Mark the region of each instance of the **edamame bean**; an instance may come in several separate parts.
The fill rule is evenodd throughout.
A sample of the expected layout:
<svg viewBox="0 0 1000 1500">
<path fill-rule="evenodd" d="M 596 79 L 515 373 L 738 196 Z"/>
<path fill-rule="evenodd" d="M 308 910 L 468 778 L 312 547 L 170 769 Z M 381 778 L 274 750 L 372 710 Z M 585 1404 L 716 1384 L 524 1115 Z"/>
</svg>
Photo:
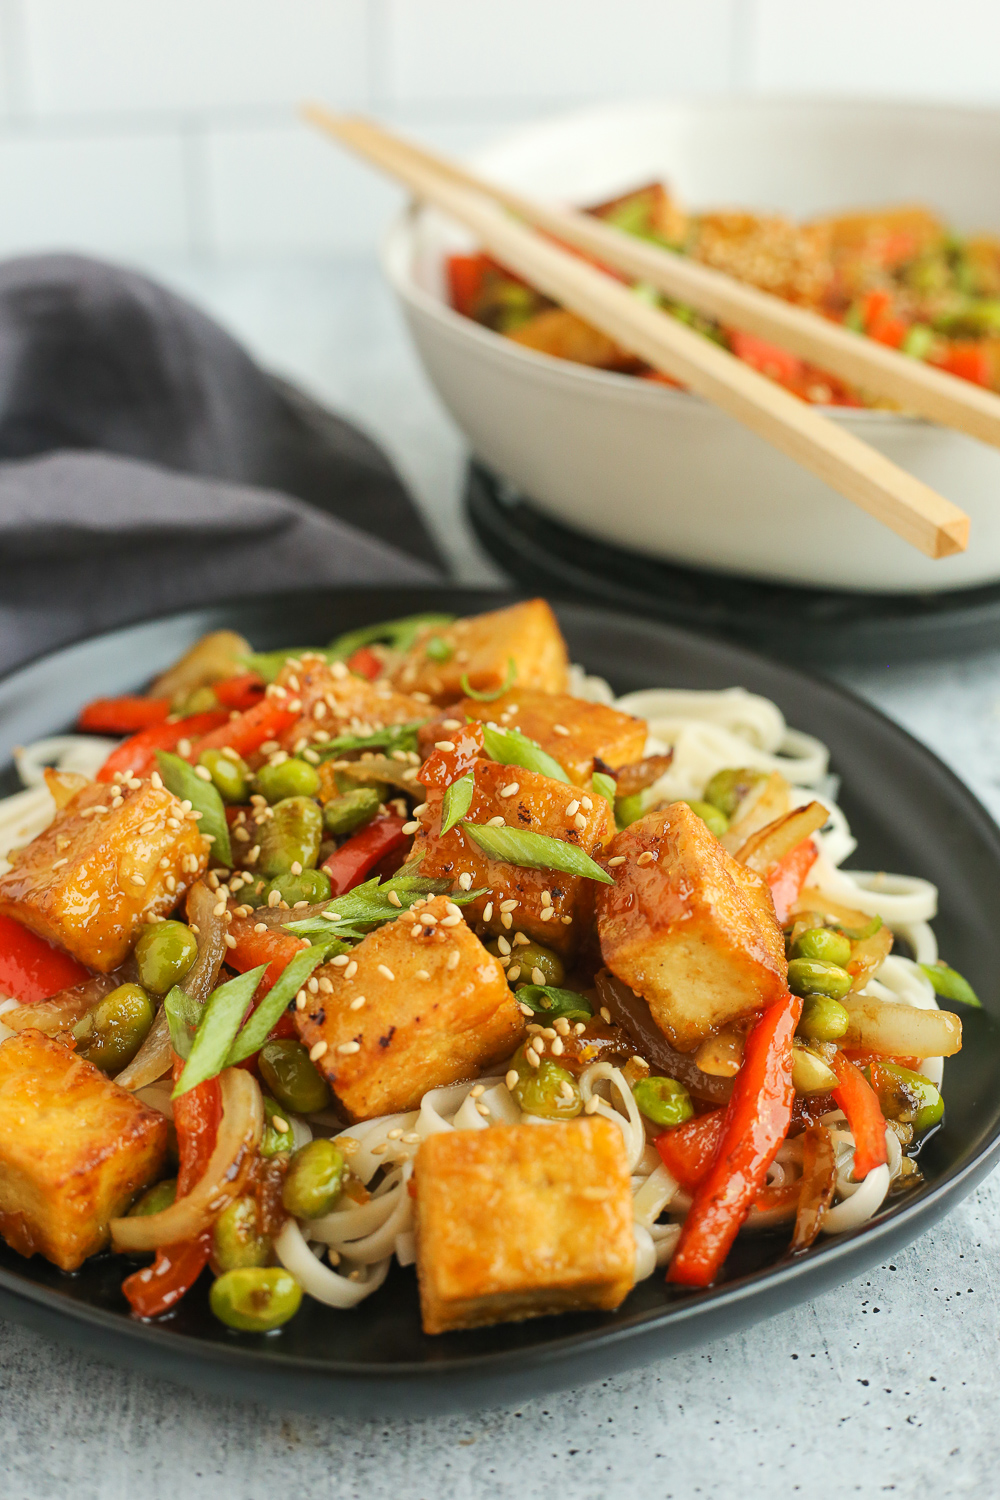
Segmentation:
<svg viewBox="0 0 1000 1500">
<path fill-rule="evenodd" d="M 551 950 L 539 943 L 531 942 L 512 948 L 507 974 L 512 984 L 532 984 L 556 987 L 561 987 L 565 976 L 565 967 L 561 958 Z M 489 951 L 499 956 L 499 946 L 495 939 L 486 945 Z M 534 975 L 536 970 L 543 976 L 540 980 Z M 517 969 L 517 973 L 512 979 L 510 971 Z"/>
<path fill-rule="evenodd" d="M 257 863 L 257 870 L 268 879 L 290 872 L 292 864 L 297 863 L 304 869 L 316 867 L 323 830 L 323 817 L 317 802 L 306 796 L 292 796 L 274 804 L 272 816 L 259 825 L 258 832 L 260 851 Z"/>
<path fill-rule="evenodd" d="M 231 804 L 242 804 L 248 801 L 250 793 L 251 772 L 243 760 L 234 753 L 215 749 L 209 749 L 200 754 L 198 763 L 210 772 L 212 780 L 224 802 Z"/>
<path fill-rule="evenodd" d="M 324 1138 L 316 1138 L 296 1151 L 291 1158 L 283 1185 L 282 1200 L 284 1208 L 297 1218 L 307 1220 L 320 1218 L 331 1211 L 340 1192 L 345 1165 L 344 1156 L 332 1141 Z"/>
<path fill-rule="evenodd" d="M 331 1098 L 328 1086 L 310 1059 L 306 1048 L 295 1039 L 276 1039 L 266 1042 L 259 1055 L 259 1072 L 276 1100 L 287 1109 L 299 1114 L 313 1113 L 328 1107 Z"/>
<path fill-rule="evenodd" d="M 939 1091 L 931 1081 L 919 1074 L 899 1064 L 879 1061 L 870 1068 L 873 1081 L 884 1116 L 903 1124 L 911 1124 L 916 1135 L 921 1134 L 940 1122 L 944 1111 L 944 1101 Z"/>
<path fill-rule="evenodd" d="M 710 803 L 725 815 L 727 819 L 732 819 L 741 801 L 766 779 L 766 773 L 750 768 L 728 768 L 719 771 L 711 778 L 704 790 L 704 800 Z"/>
<path fill-rule="evenodd" d="M 264 1266 L 271 1255 L 271 1240 L 261 1230 L 257 1200 L 250 1195 L 234 1198 L 217 1217 L 212 1232 L 212 1253 L 214 1265 L 224 1273 L 238 1268 Z"/>
<path fill-rule="evenodd" d="M 644 795 L 642 791 L 629 796 L 617 798 L 615 802 L 615 815 L 616 825 L 620 830 L 629 826 L 643 816 Z"/>
<path fill-rule="evenodd" d="M 177 1178 L 168 1178 L 146 1190 L 128 1211 L 128 1216 L 146 1216 L 158 1213 L 172 1206 L 176 1198 Z"/>
<path fill-rule="evenodd" d="M 227 1326 L 240 1331 L 263 1333 L 281 1326 L 289 1321 L 298 1310 L 302 1300 L 302 1289 L 292 1275 L 281 1267 L 244 1267 L 227 1271 L 216 1279 L 210 1291 L 210 1306 L 216 1317 Z"/>
<path fill-rule="evenodd" d="M 661 1076 L 650 1076 L 636 1082 L 631 1089 L 639 1111 L 654 1123 L 668 1127 L 681 1124 L 693 1115 L 693 1106 L 690 1096 L 684 1086 L 673 1079 Z"/>
<path fill-rule="evenodd" d="M 258 790 L 272 805 L 291 797 L 313 797 L 319 790 L 321 782 L 318 770 L 307 761 L 297 758 L 291 758 L 276 765 L 264 765 L 259 769 L 256 779 Z"/>
<path fill-rule="evenodd" d="M 532 1067 L 526 1060 L 524 1048 L 519 1048 L 513 1060 L 513 1066 L 519 1076 L 511 1091 L 523 1112 L 554 1120 L 563 1120 L 573 1118 L 581 1113 L 583 1104 L 578 1084 L 573 1074 L 550 1059 L 543 1058 L 537 1067 Z"/>
<path fill-rule="evenodd" d="M 106 1073 L 113 1074 L 125 1067 L 137 1053 L 153 1022 L 154 1009 L 147 993 L 138 984 L 122 984 L 87 1012 L 72 1030 L 77 1042 L 77 1055 L 92 1063 Z"/>
<path fill-rule="evenodd" d="M 825 961 L 802 958 L 794 958 L 788 964 L 788 984 L 791 991 L 798 996 L 824 995 L 839 1001 L 850 992 L 852 981 L 850 974 L 840 966 Z"/>
<path fill-rule="evenodd" d="M 804 959 L 825 961 L 843 967 L 849 962 L 851 954 L 851 941 L 838 931 L 821 927 L 812 927 L 801 932 L 792 946 L 791 957 Z"/>
<path fill-rule="evenodd" d="M 712 833 L 719 839 L 728 830 L 729 822 L 725 814 L 713 804 L 707 801 L 694 800 L 687 803 L 691 808 L 706 824 Z"/>
<path fill-rule="evenodd" d="M 367 824 L 377 813 L 381 802 L 378 790 L 372 787 L 359 787 L 327 801 L 323 809 L 324 824 L 327 832 L 338 837 L 351 834 Z"/>
<path fill-rule="evenodd" d="M 158 995 L 164 995 L 184 978 L 195 962 L 198 952 L 196 935 L 184 924 L 177 921 L 166 921 L 147 926 L 136 944 L 135 955 L 141 983 L 146 990 Z"/>
<path fill-rule="evenodd" d="M 799 1035 L 813 1041 L 835 1042 L 845 1034 L 849 1025 L 849 1013 L 839 1001 L 824 994 L 812 994 L 805 999 L 801 1017 L 797 1030 Z"/>
<path fill-rule="evenodd" d="M 263 1102 L 265 1117 L 265 1125 L 259 1149 L 261 1157 L 270 1157 L 283 1152 L 291 1152 L 295 1147 L 295 1136 L 290 1122 L 286 1119 L 286 1106 L 279 1105 L 276 1100 L 264 1095 Z"/>
<path fill-rule="evenodd" d="M 797 1094 L 806 1094 L 831 1092 L 839 1085 L 836 1075 L 819 1055 L 808 1048 L 793 1044 L 792 1053 L 792 1083 Z"/>
<path fill-rule="evenodd" d="M 331 885 L 329 877 L 320 869 L 303 869 L 299 875 L 285 874 L 277 876 L 269 882 L 265 890 L 260 904 L 266 905 L 271 891 L 277 891 L 280 898 L 292 907 L 299 901 L 315 903 L 327 900 L 331 894 Z"/>
</svg>

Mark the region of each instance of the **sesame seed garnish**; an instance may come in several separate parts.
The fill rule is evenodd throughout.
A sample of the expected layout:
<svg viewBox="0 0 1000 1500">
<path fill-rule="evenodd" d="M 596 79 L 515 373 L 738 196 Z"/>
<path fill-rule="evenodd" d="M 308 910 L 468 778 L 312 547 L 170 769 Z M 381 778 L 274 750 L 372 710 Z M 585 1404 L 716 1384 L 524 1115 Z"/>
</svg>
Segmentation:
<svg viewBox="0 0 1000 1500">
<path fill-rule="evenodd" d="M 555 909 L 550 906 L 543 908 L 539 915 L 542 921 L 549 921 L 555 914 Z"/>
<path fill-rule="evenodd" d="M 319 914 L 328 921 L 340 921 L 340 915 L 328 909 Z"/>
<path fill-rule="evenodd" d="M 563 1098 L 568 1100 L 573 1098 L 573 1088 L 566 1080 L 562 1080 L 560 1086 L 560 1092 Z M 555 1051 L 555 1045 L 552 1050 Z"/>
<path fill-rule="evenodd" d="M 530 940 L 523 932 L 519 931 L 514 934 L 513 941 L 514 945 L 529 945 Z"/>
<path fill-rule="evenodd" d="M 385 1154 L 388 1149 L 388 1142 L 381 1142 L 371 1147 L 371 1153 L 375 1155 Z M 357 1271 L 350 1273 L 352 1278 L 357 1279 L 359 1275 Z M 349 1046 L 353 1044 L 345 1044 L 345 1046 Z M 342 1046 L 341 1051 L 345 1050 Z"/>
<path fill-rule="evenodd" d="M 453 718 L 449 718 L 442 720 L 442 727 L 447 730 L 459 730 L 462 726 L 461 721 Z"/>
<path fill-rule="evenodd" d="M 525 1057 L 530 1066 L 537 1069 L 540 1065 L 540 1059 L 538 1055 L 530 1046 L 525 1052 Z"/>
<path fill-rule="evenodd" d="M 511 945 L 502 935 L 497 938 L 497 945 L 500 953 L 505 956 L 509 956 L 511 952 Z"/>
<path fill-rule="evenodd" d="M 344 971 L 344 977 L 347 981 L 356 975 L 358 966 L 356 960 L 351 959 Z"/>
<path fill-rule="evenodd" d="M 388 966 L 380 962 L 377 966 L 377 972 L 388 981 L 394 981 L 395 977 L 394 973 Z"/>
<path fill-rule="evenodd" d="M 312 975 L 307 982 L 306 989 L 312 994 L 317 994 L 319 991 L 319 979 Z"/>
<path fill-rule="evenodd" d="M 339 1054 L 348 1055 L 355 1054 L 360 1051 L 360 1044 L 355 1041 L 350 1041 L 339 1044 L 336 1050 Z"/>
<path fill-rule="evenodd" d="M 416 816 L 420 815 L 427 811 L 428 805 L 426 801 L 421 803 L 413 808 L 413 814 Z"/>
<path fill-rule="evenodd" d="M 518 1006 L 522 1014 L 526 1016 L 532 1016 L 534 1013 L 531 1008 L 531 1007 L 522 1002 L 518 1002 Z"/>
<path fill-rule="evenodd" d="M 516 981 L 521 975 L 521 964 L 513 964 L 508 968 L 507 975 L 509 981 Z"/>
<path fill-rule="evenodd" d="M 540 898 L 542 907 L 547 907 L 552 905 L 552 901 L 551 890 L 546 889 L 541 892 Z"/>
<path fill-rule="evenodd" d="M 565 1036 L 569 1034 L 570 1028 L 568 1020 L 564 1017 L 559 1017 L 553 1022 L 554 1028 L 559 1036 Z"/>
<path fill-rule="evenodd" d="M 294 876 L 302 875 L 302 865 L 300 861 L 297 860 L 292 862 L 290 869 L 290 873 Z"/>
<path fill-rule="evenodd" d="M 513 918 L 510 912 L 503 912 L 500 919 L 502 926 L 506 929 L 511 929 L 513 922 Z"/>
<path fill-rule="evenodd" d="M 483 911 L 483 920 L 488 923 L 492 919 L 493 913 L 493 902 L 489 901 Z"/>
<path fill-rule="evenodd" d="M 539 986 L 544 986 L 546 982 L 545 976 L 542 970 L 536 966 L 532 969 L 531 973 L 532 983 Z"/>
<path fill-rule="evenodd" d="M 488 820 L 486 826 L 491 827 L 501 827 L 505 826 L 505 820 L 502 815 L 497 815 Z"/>
<path fill-rule="evenodd" d="M 308 998 L 305 991 L 300 991 L 296 998 L 296 1010 L 304 1010 L 308 1002 Z"/>
<path fill-rule="evenodd" d="M 272 1126 L 280 1133 L 288 1133 L 290 1128 L 288 1123 L 282 1116 L 274 1115 L 271 1120 Z"/>
<path fill-rule="evenodd" d="M 584 1112 L 589 1115 L 595 1114 L 599 1107 L 599 1098 L 595 1095 L 590 1098 L 586 1103 L 584 1107 Z"/>
<path fill-rule="evenodd" d="M 450 740 L 442 740 L 435 743 L 435 749 L 442 752 L 453 752 L 456 747 L 454 742 Z"/>
<path fill-rule="evenodd" d="M 500 790 L 499 796 L 506 798 L 516 795 L 519 790 L 519 783 L 515 781 L 509 784 Z"/>
<path fill-rule="evenodd" d="M 593 809 L 593 804 L 592 799 L 588 796 L 584 796 L 581 800 L 581 807 L 588 811 Z"/>
<path fill-rule="evenodd" d="M 339 954 L 330 960 L 332 966 L 340 968 L 345 968 L 350 961 L 349 954 Z"/>
<path fill-rule="evenodd" d="M 329 978 L 324 976 L 318 979 L 318 986 L 319 992 L 326 994 L 333 994 L 333 985 Z"/>
<path fill-rule="evenodd" d="M 152 787 L 158 790 L 163 789 L 163 782 L 159 772 L 154 771 L 150 777 Z"/>
<path fill-rule="evenodd" d="M 562 925 L 571 925 L 573 921 L 573 917 L 570 915 L 565 915 L 560 918 Z"/>
<path fill-rule="evenodd" d="M 276 890 L 272 890 L 269 894 L 267 903 L 269 908 L 274 908 L 278 906 L 281 900 L 280 892 Z"/>
<path fill-rule="evenodd" d="M 397 892 L 393 890 L 388 892 L 387 897 L 389 904 L 398 909 L 402 909 L 402 902 Z"/>
<path fill-rule="evenodd" d="M 362 995 L 355 998 L 350 1004 L 349 1008 L 353 1011 L 359 1010 L 365 1006 L 366 1002 L 366 997 Z"/>
<path fill-rule="evenodd" d="M 236 938 L 230 934 L 226 934 L 224 940 L 227 947 L 231 949 L 235 949 L 238 946 Z"/>
<path fill-rule="evenodd" d="M 419 921 L 428 926 L 436 926 L 438 923 L 438 918 L 432 913 L 424 912 L 419 916 Z"/>
<path fill-rule="evenodd" d="M 207 767 L 200 765 L 194 767 L 194 774 L 202 780 L 210 783 L 212 779 L 211 774 Z"/>
<path fill-rule="evenodd" d="M 519 904 L 517 899 L 508 898 L 501 902 L 499 908 L 501 912 L 511 912 L 515 910 Z"/>
<path fill-rule="evenodd" d="M 485 1091 L 485 1086 L 482 1084 L 475 1084 L 469 1091 L 469 1097 L 473 1099 L 478 1099 Z"/>
<path fill-rule="evenodd" d="M 582 1035 L 586 1029 L 586 1022 L 578 1022 L 574 1024 L 573 1030 L 576 1035 Z"/>
<path fill-rule="evenodd" d="M 460 953 L 456 950 L 450 954 L 446 967 L 449 971 L 455 969 L 458 965 L 460 961 Z"/>
<path fill-rule="evenodd" d="M 415 977 L 425 981 L 430 979 L 430 974 L 426 969 L 421 969 L 416 972 Z"/>
<path fill-rule="evenodd" d="M 608 859 L 607 864 L 611 867 L 616 867 L 626 863 L 626 856 L 622 855 L 618 855 Z"/>
<path fill-rule="evenodd" d="M 463 920 L 461 913 L 457 912 L 449 915 L 441 919 L 439 925 L 446 928 L 450 928 L 460 924 Z"/>
<path fill-rule="evenodd" d="M 411 820 L 403 825 L 401 832 L 406 835 L 411 835 L 417 832 L 420 828 L 420 824 L 418 820 Z"/>
<path fill-rule="evenodd" d="M 551 1042 L 551 1051 L 554 1056 L 561 1056 L 564 1051 L 564 1044 L 560 1036 L 557 1034 Z"/>
<path fill-rule="evenodd" d="M 259 934 L 266 933 L 268 930 L 267 924 L 263 922 L 254 923 L 253 931 Z"/>
<path fill-rule="evenodd" d="M 574 824 L 577 830 L 583 832 L 587 827 L 587 820 L 586 816 L 582 811 L 576 814 L 574 820 Z"/>
<path fill-rule="evenodd" d="M 518 1082 L 519 1076 L 516 1069 L 510 1069 L 505 1076 L 505 1083 L 508 1089 L 513 1089 L 517 1082 Z"/>
<path fill-rule="evenodd" d="M 225 898 L 222 898 L 213 908 L 213 916 L 221 916 L 226 911 L 227 903 Z"/>
<path fill-rule="evenodd" d="M 145 887 L 147 883 L 145 877 L 133 871 L 129 878 L 135 884 L 141 887 Z"/>
<path fill-rule="evenodd" d="M 177 744 L 177 752 L 181 757 L 185 758 L 190 754 L 191 748 L 191 741 L 187 738 L 181 738 Z"/>
<path fill-rule="evenodd" d="M 599 1012 L 602 1018 L 606 1023 L 610 1023 L 612 1019 L 611 1014 L 607 1007 L 601 1007 Z"/>
<path fill-rule="evenodd" d="M 580 806 L 580 802 L 578 799 L 574 799 L 566 806 L 565 813 L 568 818 L 572 817 L 578 813 Z"/>
<path fill-rule="evenodd" d="M 60 868 L 68 863 L 68 857 L 64 857 L 53 862 L 50 867 L 52 869 Z"/>
<path fill-rule="evenodd" d="M 490 1109 L 482 1102 L 478 1100 L 475 1107 L 477 1111 L 482 1117 L 487 1118 L 490 1116 Z"/>
<path fill-rule="evenodd" d="M 655 857 L 653 851 L 646 850 L 639 855 L 636 862 L 640 866 L 647 866 L 654 861 Z"/>
</svg>

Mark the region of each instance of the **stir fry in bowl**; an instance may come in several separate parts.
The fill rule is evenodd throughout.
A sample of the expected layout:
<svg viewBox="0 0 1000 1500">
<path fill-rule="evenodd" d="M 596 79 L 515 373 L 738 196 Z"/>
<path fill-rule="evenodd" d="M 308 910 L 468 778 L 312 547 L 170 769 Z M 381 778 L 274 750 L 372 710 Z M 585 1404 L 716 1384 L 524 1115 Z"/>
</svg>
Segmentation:
<svg viewBox="0 0 1000 1500">
<path fill-rule="evenodd" d="M 423 615 L 356 630 L 328 645 L 260 654 L 229 631 L 208 636 L 141 695 L 89 704 L 75 734 L 29 747 L 18 758 L 28 790 L 0 805 L 0 1228 L 10 1248 L 70 1271 L 108 1247 L 122 1255 L 123 1298 L 140 1319 L 165 1315 L 206 1272 L 213 1312 L 232 1329 L 261 1332 L 287 1324 L 306 1295 L 341 1309 L 375 1294 L 394 1259 L 416 1267 L 427 1333 L 577 1309 L 612 1309 L 658 1267 L 677 1288 L 711 1285 L 739 1233 L 774 1231 L 792 1252 L 866 1222 L 888 1198 L 920 1183 L 918 1149 L 943 1118 L 943 1059 L 961 1048 L 961 1021 L 936 998 L 978 1004 L 963 978 L 939 962 L 932 927 L 937 891 L 923 880 L 842 870 L 853 846 L 820 742 L 788 728 L 774 704 L 745 692 L 646 691 L 616 700 L 607 684 L 571 664 L 553 611 L 539 599 L 470 619 Z"/>
<path fill-rule="evenodd" d="M 661 183 L 653 183 L 588 210 L 624 232 L 692 258 L 779 297 L 808 308 L 963 379 L 1000 391 L 1000 239 L 989 234 L 961 238 L 924 206 L 905 206 L 845 214 L 802 224 L 740 210 L 688 214 Z M 455 310 L 528 348 L 577 363 L 676 384 L 485 255 L 451 255 L 448 264 L 450 299 Z M 669 312 L 809 403 L 841 406 L 887 406 L 886 400 L 873 398 L 755 335 L 729 329 L 639 282 L 634 294 Z"/>
</svg>

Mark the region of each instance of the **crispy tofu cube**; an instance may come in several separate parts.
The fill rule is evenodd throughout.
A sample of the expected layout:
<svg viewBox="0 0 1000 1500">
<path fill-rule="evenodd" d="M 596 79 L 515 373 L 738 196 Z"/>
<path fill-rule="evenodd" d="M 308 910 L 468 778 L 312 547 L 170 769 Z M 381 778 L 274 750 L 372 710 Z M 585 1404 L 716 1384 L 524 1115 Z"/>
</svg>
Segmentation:
<svg viewBox="0 0 1000 1500">
<path fill-rule="evenodd" d="M 598 934 L 608 969 L 648 1002 L 654 1020 L 675 1048 L 689 1051 L 719 1027 L 749 1016 L 783 997 L 787 987 L 787 968 L 783 938 L 766 881 L 735 861 L 686 803 L 679 802 L 644 817 L 618 834 L 608 852 L 611 857 L 625 856 L 625 863 L 615 868 L 615 886 L 600 886 L 597 898 Z"/>
<path fill-rule="evenodd" d="M 509 1056 L 523 1038 L 524 1020 L 498 960 L 485 949 L 444 895 L 402 914 L 397 920 L 369 934 L 352 952 L 357 969 L 348 980 L 343 965 L 326 964 L 316 974 L 331 981 L 333 992 L 310 996 L 308 1008 L 295 1013 L 299 1034 L 311 1051 L 320 1042 L 327 1048 L 316 1061 L 351 1121 L 413 1109 L 428 1090 L 477 1075 L 487 1065 Z"/>
<path fill-rule="evenodd" d="M 415 1162 L 417 1264 L 424 1331 L 430 1334 L 575 1310 L 617 1308 L 634 1284 L 635 1244 L 629 1170 L 621 1132 L 607 1119 L 590 1117 L 540 1128 L 520 1125 L 434 1134 L 422 1143 Z"/>
<path fill-rule="evenodd" d="M 145 923 L 170 913 L 208 864 L 209 845 L 199 832 L 197 821 L 185 813 L 176 796 L 146 780 L 138 787 L 89 782 L 36 838 L 21 851 L 14 866 L 0 877 L 0 913 L 7 914 L 101 973 L 110 973 L 125 960 Z"/>
<path fill-rule="evenodd" d="M 495 691 L 507 680 L 510 659 L 516 664 L 516 686 L 560 693 L 565 689 L 568 659 L 565 642 L 553 611 L 543 599 L 535 599 L 509 608 L 455 621 L 451 626 L 426 627 L 392 673 L 394 685 L 404 692 L 424 691 L 435 703 L 451 703 L 463 695 L 462 677 L 465 673 L 472 688 L 478 691 Z M 426 642 L 430 634 L 440 638 L 454 650 L 449 660 L 444 662 L 427 657 Z"/>
<path fill-rule="evenodd" d="M 0 1043 L 0 1233 L 12 1248 L 27 1258 L 38 1251 L 62 1270 L 72 1271 L 109 1243 L 109 1220 L 125 1212 L 134 1196 L 161 1176 L 167 1151 L 168 1121 L 67 1048 L 36 1031 L 27 1031 Z"/>
<path fill-rule="evenodd" d="M 321 745 L 343 734 L 366 736 L 386 726 L 427 720 L 430 713 L 428 702 L 394 690 L 387 681 L 372 682 L 352 673 L 340 662 L 329 663 L 319 656 L 306 655 L 284 667 L 276 680 L 276 686 L 284 691 L 293 705 L 296 700 L 301 704 L 301 717 L 281 736 L 281 746 L 288 751 L 298 753 L 308 745 Z"/>
<path fill-rule="evenodd" d="M 560 694 L 516 687 L 492 703 L 481 703 L 469 698 L 463 700 L 453 712 L 460 721 L 467 717 L 518 729 L 559 762 L 573 783 L 588 787 L 597 758 L 613 769 L 641 759 L 649 728 L 645 722 L 608 706 Z"/>
<path fill-rule="evenodd" d="M 573 955 L 582 941 L 593 913 L 595 880 L 550 870 L 528 869 L 489 859 L 458 824 L 441 837 L 441 794 L 430 791 L 409 858 L 425 876 L 456 880 L 464 872 L 471 876 L 471 889 L 485 888 L 488 893 L 465 907 L 467 917 L 487 931 L 513 940 L 518 931 L 563 955 Z M 579 789 L 531 771 L 479 759 L 475 765 L 475 788 L 466 819 L 481 825 L 500 815 L 509 827 L 560 838 L 594 857 L 614 832 L 613 814 L 605 798 L 592 796 L 590 809 L 582 807 Z M 517 904 L 506 913 L 502 908 L 508 900 Z"/>
</svg>

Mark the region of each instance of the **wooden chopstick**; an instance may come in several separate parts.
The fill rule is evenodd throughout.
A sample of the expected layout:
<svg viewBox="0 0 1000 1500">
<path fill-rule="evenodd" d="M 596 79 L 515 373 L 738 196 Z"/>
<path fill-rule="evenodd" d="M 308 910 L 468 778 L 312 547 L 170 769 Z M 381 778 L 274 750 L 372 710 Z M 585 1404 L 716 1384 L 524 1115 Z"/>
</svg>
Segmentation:
<svg viewBox="0 0 1000 1500">
<path fill-rule="evenodd" d="M 910 357 L 871 338 L 714 269 L 638 239 L 593 216 L 576 210 L 547 205 L 476 175 L 458 163 L 398 137 L 392 139 L 415 160 L 447 177 L 450 181 L 489 197 L 520 217 L 581 250 L 725 324 L 773 342 L 873 396 L 885 396 L 911 412 L 1000 447 L 1000 395 Z M 384 131 L 366 121 L 355 121 L 366 130 Z"/>
<path fill-rule="evenodd" d="M 969 519 L 963 511 L 864 443 L 675 318 L 640 301 L 624 284 L 513 219 L 494 201 L 442 171 L 434 160 L 365 120 L 337 115 L 318 106 L 307 108 L 306 118 L 406 185 L 421 200 L 432 203 L 473 231 L 484 246 L 519 275 L 651 364 L 709 400 L 801 464 L 932 559 L 963 551 L 968 543 Z"/>
</svg>

